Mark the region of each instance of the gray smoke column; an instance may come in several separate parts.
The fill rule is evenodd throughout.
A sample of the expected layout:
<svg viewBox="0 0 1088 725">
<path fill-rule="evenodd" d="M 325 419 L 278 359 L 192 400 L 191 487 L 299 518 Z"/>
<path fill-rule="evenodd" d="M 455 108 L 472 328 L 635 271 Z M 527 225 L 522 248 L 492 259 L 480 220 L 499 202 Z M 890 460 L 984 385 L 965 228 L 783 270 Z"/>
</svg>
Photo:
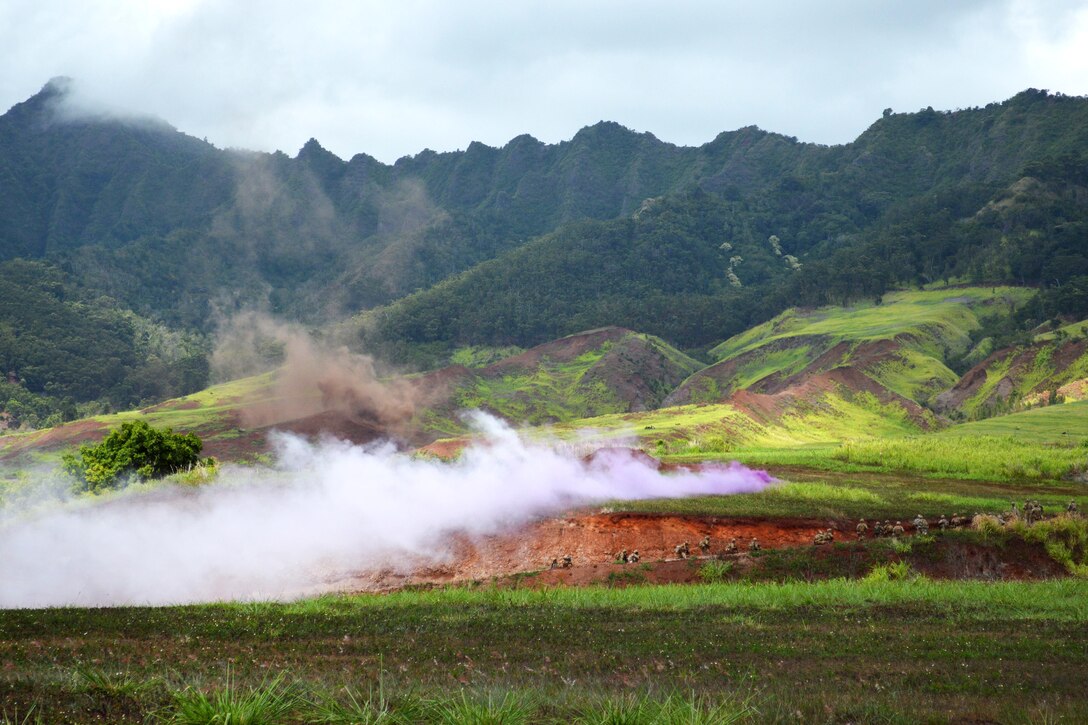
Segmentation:
<svg viewBox="0 0 1088 725">
<path fill-rule="evenodd" d="M 580 505 L 609 500 L 755 492 L 771 483 L 770 476 L 735 465 L 694 472 L 663 473 L 639 458 L 605 452 L 587 460 L 555 445 L 528 444 L 506 425 L 479 413 L 472 418 L 482 437 L 455 462 L 447 463 L 397 454 L 389 444 L 361 447 L 333 440 L 316 444 L 284 434 L 277 439 L 278 465 L 260 469 L 234 467 L 223 470 L 220 483 L 198 490 L 168 490 L 122 497 L 98 505 L 63 509 L 0 527 L 0 608 L 82 605 L 163 604 L 240 599 L 288 599 L 319 584 L 331 572 L 375 570 L 409 560 L 438 561 L 450 555 L 451 536 L 474 537 L 507 531 L 537 517 Z"/>
</svg>

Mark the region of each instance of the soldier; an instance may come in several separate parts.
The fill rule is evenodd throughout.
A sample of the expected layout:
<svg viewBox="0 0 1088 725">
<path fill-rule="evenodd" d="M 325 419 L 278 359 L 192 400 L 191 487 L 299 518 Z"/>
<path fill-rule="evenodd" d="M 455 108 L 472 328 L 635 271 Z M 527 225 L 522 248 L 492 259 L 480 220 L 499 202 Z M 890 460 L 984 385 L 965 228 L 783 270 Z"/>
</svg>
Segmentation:
<svg viewBox="0 0 1088 725">
<path fill-rule="evenodd" d="M 958 528 L 963 526 L 964 522 L 962 517 L 957 513 L 953 513 L 950 523 L 953 528 Z"/>
<path fill-rule="evenodd" d="M 827 543 L 833 543 L 835 534 L 834 533 L 834 529 L 830 528 L 826 530 L 826 535 Z"/>
<path fill-rule="evenodd" d="M 912 523 L 915 528 L 917 534 L 923 536 L 928 535 L 928 522 L 919 512 Z"/>
<path fill-rule="evenodd" d="M 683 559 L 687 557 L 684 551 L 684 544 L 679 544 L 674 547 L 674 553 L 677 559 Z"/>
<path fill-rule="evenodd" d="M 816 533 L 813 538 L 813 545 L 821 545 L 826 543 L 825 536 L 825 532 L 822 530 Z"/>
<path fill-rule="evenodd" d="M 884 525 L 881 521 L 877 520 L 874 524 L 874 537 L 881 537 L 885 535 L 885 530 Z"/>
<path fill-rule="evenodd" d="M 945 532 L 949 526 L 949 522 L 945 515 L 942 515 L 938 522 L 938 527 L 941 532 Z"/>
<path fill-rule="evenodd" d="M 559 562 L 558 558 L 553 558 L 550 565 L 550 569 L 555 569 L 559 568 Z"/>
<path fill-rule="evenodd" d="M 634 550 L 631 554 L 628 559 L 630 563 L 638 563 L 640 560 L 640 555 L 638 550 Z"/>
<path fill-rule="evenodd" d="M 856 527 L 856 531 L 857 537 L 860 540 L 865 538 L 869 528 L 867 524 L 864 519 L 860 519 Z"/>
<path fill-rule="evenodd" d="M 737 543 L 735 538 L 731 538 L 727 544 L 725 548 L 725 553 L 731 554 L 735 554 L 738 552 L 738 548 Z"/>
<path fill-rule="evenodd" d="M 1066 511 L 1071 514 L 1078 514 L 1079 510 L 1077 502 L 1073 499 L 1070 499 L 1069 503 L 1067 504 Z"/>
<path fill-rule="evenodd" d="M 761 547 L 759 543 L 757 538 L 753 537 L 749 544 L 749 552 L 756 552 L 761 550 Z"/>
<path fill-rule="evenodd" d="M 690 546 L 689 541 L 685 540 L 682 545 L 684 554 L 684 558 L 688 558 L 690 555 Z"/>
<path fill-rule="evenodd" d="M 572 557 L 569 553 L 562 556 L 562 568 L 571 568 L 573 563 L 572 561 Z"/>
<path fill-rule="evenodd" d="M 1020 516 L 1020 511 L 1015 500 L 1011 500 L 1011 508 L 1010 512 L 1012 516 L 1019 518 Z"/>
<path fill-rule="evenodd" d="M 903 527 L 900 521 L 896 521 L 895 525 L 892 528 L 892 535 L 895 537 L 899 537 L 903 536 L 905 532 Z"/>
<path fill-rule="evenodd" d="M 708 554 L 711 544 L 710 537 L 709 535 L 705 535 L 699 544 L 701 552 L 704 556 Z"/>
<path fill-rule="evenodd" d="M 616 556 L 617 563 L 621 563 L 624 564 L 628 563 L 629 559 L 628 550 L 624 549 Z"/>
</svg>

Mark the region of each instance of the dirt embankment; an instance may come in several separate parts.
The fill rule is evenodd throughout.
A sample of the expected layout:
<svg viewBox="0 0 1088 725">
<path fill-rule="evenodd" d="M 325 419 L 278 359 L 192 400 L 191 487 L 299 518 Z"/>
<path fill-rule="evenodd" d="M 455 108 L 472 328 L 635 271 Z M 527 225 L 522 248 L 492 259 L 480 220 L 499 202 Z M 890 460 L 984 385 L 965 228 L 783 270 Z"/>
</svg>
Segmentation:
<svg viewBox="0 0 1088 725">
<path fill-rule="evenodd" d="M 851 523 L 811 519 L 734 518 L 640 513 L 598 513 L 573 514 L 540 520 L 503 534 L 475 539 L 454 535 L 448 550 L 433 558 L 410 558 L 373 571 L 344 572 L 330 575 L 324 583 L 328 589 L 355 591 L 388 591 L 406 587 L 488 582 L 509 586 L 579 586 L 595 584 L 688 583 L 700 581 L 700 568 L 713 558 L 731 562 L 733 577 L 767 578 L 861 576 L 878 564 L 905 560 L 914 570 L 930 577 L 948 579 L 1032 579 L 1065 576 L 1065 570 L 1048 556 L 1043 545 L 1016 540 L 992 546 L 955 536 L 938 536 L 931 542 L 901 554 L 868 540 L 858 542 Z M 814 534 L 829 527 L 836 531 L 836 541 L 849 546 L 814 546 Z M 616 563 L 616 555 L 623 550 L 638 551 L 641 559 L 637 564 Z M 674 547 L 688 541 L 692 557 L 679 559 Z M 758 540 L 762 553 L 752 555 L 748 545 L 753 538 Z M 710 548 L 704 552 L 698 546 L 705 535 L 710 537 Z M 730 554 L 726 544 L 735 538 L 739 551 Z M 571 567 L 552 565 L 570 555 Z"/>
</svg>

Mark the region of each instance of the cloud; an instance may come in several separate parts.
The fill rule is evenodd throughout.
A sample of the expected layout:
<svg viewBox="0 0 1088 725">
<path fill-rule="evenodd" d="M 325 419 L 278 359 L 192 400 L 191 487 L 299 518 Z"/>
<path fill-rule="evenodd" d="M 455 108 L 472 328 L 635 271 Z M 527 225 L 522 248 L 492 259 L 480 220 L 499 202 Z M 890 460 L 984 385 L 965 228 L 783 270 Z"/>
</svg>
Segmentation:
<svg viewBox="0 0 1088 725">
<path fill-rule="evenodd" d="M 639 458 L 605 452 L 588 461 L 565 449 L 524 443 L 509 426 L 478 413 L 473 420 L 484 438 L 453 464 L 398 455 L 389 444 L 363 447 L 331 440 L 316 444 L 288 434 L 277 438 L 278 464 L 272 468 L 227 467 L 216 485 L 197 490 L 169 489 L 120 497 L 98 505 L 66 508 L 0 525 L 0 608 L 77 605 L 163 604 L 232 599 L 292 598 L 319 586 L 333 575 L 448 561 L 457 537 L 477 537 L 510 530 L 536 517 L 585 504 L 610 500 L 759 491 L 770 483 L 769 476 L 737 465 L 664 475 Z"/>
<path fill-rule="evenodd" d="M 1003 99 L 1030 85 L 1076 95 L 1088 92 L 1084 43 L 1088 38 L 1088 11 L 1076 0 L 965 0 L 961 2 L 869 0 L 726 2 L 625 0 L 530 2 L 320 2 L 316 3 L 183 0 L 165 3 L 98 0 L 73 5 L 62 0 L 11 0 L 0 11 L 0 104 L 21 101 L 52 75 L 73 75 L 111 105 L 156 114 L 187 132 L 225 146 L 294 152 L 312 135 L 343 158 L 363 151 L 386 161 L 430 147 L 437 150 L 464 148 L 473 139 L 497 146 L 526 131 L 550 143 L 569 138 L 580 127 L 605 118 L 683 145 L 703 143 L 722 131 L 753 124 L 815 142 L 840 143 L 851 140 L 889 106 L 899 110 L 966 107 Z"/>
</svg>

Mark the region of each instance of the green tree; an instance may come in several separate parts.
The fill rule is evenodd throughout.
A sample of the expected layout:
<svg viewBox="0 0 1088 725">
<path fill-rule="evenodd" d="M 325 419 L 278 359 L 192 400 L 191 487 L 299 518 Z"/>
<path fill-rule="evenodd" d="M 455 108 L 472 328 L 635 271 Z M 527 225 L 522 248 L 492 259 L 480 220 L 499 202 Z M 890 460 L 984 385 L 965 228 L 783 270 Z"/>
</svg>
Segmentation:
<svg viewBox="0 0 1088 725">
<path fill-rule="evenodd" d="M 79 480 L 78 489 L 94 492 L 117 486 L 127 474 L 132 474 L 141 479 L 160 477 L 186 468 L 198 462 L 203 442 L 194 434 L 174 434 L 171 429 L 156 429 L 145 422 L 137 420 L 123 423 L 120 428 L 113 431 L 98 445 L 82 445 L 78 455 L 69 453 L 63 457 L 65 469 Z"/>
</svg>

